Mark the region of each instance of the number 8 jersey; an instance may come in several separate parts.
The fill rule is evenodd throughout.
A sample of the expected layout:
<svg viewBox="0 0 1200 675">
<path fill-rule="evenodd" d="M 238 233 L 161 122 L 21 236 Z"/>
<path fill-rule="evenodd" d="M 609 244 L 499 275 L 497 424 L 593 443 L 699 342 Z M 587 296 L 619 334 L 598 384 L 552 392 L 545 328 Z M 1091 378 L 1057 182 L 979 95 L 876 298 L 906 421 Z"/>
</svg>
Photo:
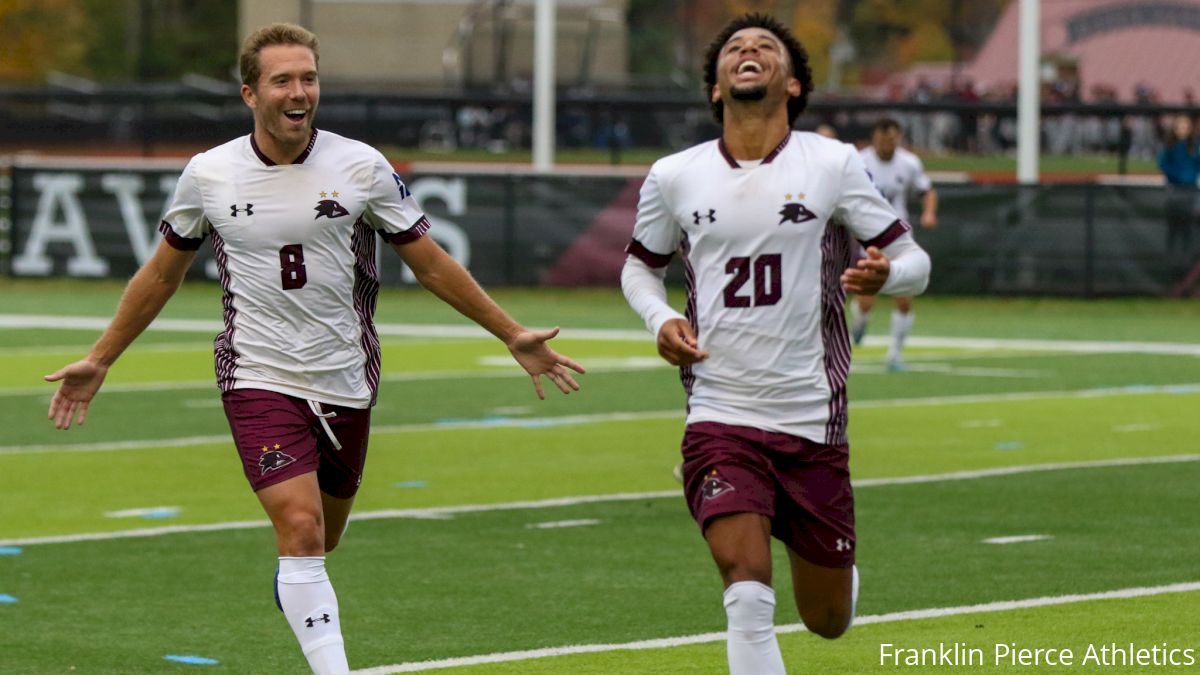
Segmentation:
<svg viewBox="0 0 1200 675">
<path fill-rule="evenodd" d="M 642 187 L 636 223 L 628 252 L 653 268 L 663 268 L 678 250 L 685 269 L 687 304 L 685 315 L 710 358 L 680 370 L 688 399 L 688 424 L 705 421 L 763 428 L 826 443 L 846 443 L 846 383 L 850 362 L 850 343 L 844 316 L 844 293 L 839 278 L 850 263 L 850 238 L 882 248 L 910 230 L 875 188 L 853 146 L 810 133 L 792 132 L 760 162 L 737 162 L 718 139 L 656 161 Z"/>
<path fill-rule="evenodd" d="M 276 165 L 259 150 L 251 134 L 194 156 L 185 169 L 159 228 L 169 244 L 180 250 L 195 250 L 211 235 L 223 295 L 225 329 L 214 341 L 217 380 L 222 392 L 244 388 L 264 389 L 319 402 L 364 409 L 374 404 L 379 379 L 380 351 L 373 318 L 379 288 L 374 234 L 398 244 L 424 236 L 430 223 L 384 156 L 369 146 L 331 133 L 314 131 L 306 150 L 291 165 Z"/>
</svg>

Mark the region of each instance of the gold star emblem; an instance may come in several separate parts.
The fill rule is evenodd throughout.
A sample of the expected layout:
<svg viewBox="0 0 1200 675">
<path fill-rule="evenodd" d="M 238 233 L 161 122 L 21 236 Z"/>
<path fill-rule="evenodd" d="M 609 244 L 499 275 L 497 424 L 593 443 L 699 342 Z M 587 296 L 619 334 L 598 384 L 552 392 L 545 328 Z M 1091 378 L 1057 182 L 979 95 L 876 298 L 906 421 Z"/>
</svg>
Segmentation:
<svg viewBox="0 0 1200 675">
<path fill-rule="evenodd" d="M 787 193 L 785 196 L 785 199 L 790 201 L 792 199 L 792 195 L 791 193 Z"/>
<path fill-rule="evenodd" d="M 262 452 L 268 452 L 268 448 L 267 446 L 263 446 L 261 449 Z"/>
<path fill-rule="evenodd" d="M 325 198 L 327 197 L 327 193 L 325 191 L 321 191 L 319 194 L 321 198 Z"/>
<path fill-rule="evenodd" d="M 277 443 L 274 446 L 274 450 L 275 448 L 277 450 L 281 448 L 281 445 Z"/>
<path fill-rule="evenodd" d="M 805 193 L 798 193 L 797 195 L 797 199 L 800 200 L 806 199 L 805 198 Z"/>
<path fill-rule="evenodd" d="M 336 191 L 334 191 L 330 194 L 333 198 L 337 198 L 339 195 L 340 194 Z"/>
</svg>

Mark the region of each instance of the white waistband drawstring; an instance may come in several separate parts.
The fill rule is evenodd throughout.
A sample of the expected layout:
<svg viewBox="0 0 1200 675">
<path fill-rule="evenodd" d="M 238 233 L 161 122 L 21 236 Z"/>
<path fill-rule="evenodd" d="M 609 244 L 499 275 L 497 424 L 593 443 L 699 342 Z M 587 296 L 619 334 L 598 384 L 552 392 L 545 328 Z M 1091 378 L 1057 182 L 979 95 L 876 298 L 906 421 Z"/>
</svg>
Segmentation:
<svg viewBox="0 0 1200 675">
<path fill-rule="evenodd" d="M 331 441 L 335 449 L 340 451 L 343 448 L 327 422 L 327 418 L 334 417 L 338 414 L 334 412 L 323 413 L 319 403 L 315 401 L 309 400 L 307 402 L 312 412 L 316 415 L 328 437 Z"/>
</svg>

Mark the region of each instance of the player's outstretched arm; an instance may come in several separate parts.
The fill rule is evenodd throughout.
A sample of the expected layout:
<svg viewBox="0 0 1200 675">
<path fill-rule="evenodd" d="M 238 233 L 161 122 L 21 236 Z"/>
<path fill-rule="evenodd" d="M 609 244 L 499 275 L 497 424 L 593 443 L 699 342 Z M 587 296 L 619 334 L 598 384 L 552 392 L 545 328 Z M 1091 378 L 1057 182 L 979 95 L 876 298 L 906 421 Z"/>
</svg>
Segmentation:
<svg viewBox="0 0 1200 675">
<path fill-rule="evenodd" d="M 584 373 L 585 369 L 575 361 L 556 352 L 548 346 L 547 342 L 559 333 L 559 329 L 537 331 L 524 328 L 493 301 L 464 268 L 440 247 L 431 237 L 425 236 L 409 243 L 392 245 L 411 270 L 421 285 L 504 342 L 515 359 L 530 374 L 537 397 L 544 399 L 541 377 L 546 375 L 564 395 L 580 389 L 570 371 Z"/>
<path fill-rule="evenodd" d="M 59 387 L 51 399 L 48 415 L 58 429 L 69 429 L 74 417 L 76 425 L 84 424 L 90 403 L 101 386 L 109 368 L 130 344 L 139 336 L 158 314 L 178 288 L 195 255 L 195 251 L 181 251 L 162 241 L 155 253 L 138 271 L 127 285 L 113 320 L 85 358 L 44 377 L 47 382 L 60 382 Z"/>
</svg>

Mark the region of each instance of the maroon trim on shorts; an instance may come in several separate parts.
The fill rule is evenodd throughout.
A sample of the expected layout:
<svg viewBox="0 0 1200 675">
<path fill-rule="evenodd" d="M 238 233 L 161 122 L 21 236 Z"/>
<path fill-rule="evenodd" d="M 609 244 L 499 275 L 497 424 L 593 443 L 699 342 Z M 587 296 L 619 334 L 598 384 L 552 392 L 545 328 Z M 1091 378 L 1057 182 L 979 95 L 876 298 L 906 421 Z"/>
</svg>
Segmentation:
<svg viewBox="0 0 1200 675">
<path fill-rule="evenodd" d="M 184 237 L 176 233 L 171 225 L 165 220 L 160 220 L 159 231 L 169 245 L 178 250 L 189 251 L 195 251 L 199 249 L 205 238 L 192 238 Z"/>
<path fill-rule="evenodd" d="M 885 247 L 907 232 L 911 232 L 912 228 L 905 220 L 897 219 L 879 235 L 867 241 L 861 242 L 864 249 L 871 246 L 874 246 L 881 249 Z"/>
<path fill-rule="evenodd" d="M 631 239 L 630 243 L 626 246 L 625 251 L 627 254 L 632 255 L 640 260 L 651 268 L 662 268 L 668 265 L 673 255 L 672 253 L 663 254 L 655 253 L 647 248 L 639 241 L 635 239 Z"/>
</svg>

